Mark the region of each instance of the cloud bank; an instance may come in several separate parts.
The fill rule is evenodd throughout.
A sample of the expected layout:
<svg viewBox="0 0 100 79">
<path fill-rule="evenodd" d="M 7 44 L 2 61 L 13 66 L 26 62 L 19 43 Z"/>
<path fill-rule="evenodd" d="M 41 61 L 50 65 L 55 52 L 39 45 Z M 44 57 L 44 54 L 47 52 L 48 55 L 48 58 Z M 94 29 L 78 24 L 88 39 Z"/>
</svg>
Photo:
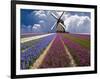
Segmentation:
<svg viewBox="0 0 100 79">
<path fill-rule="evenodd" d="M 66 27 L 66 31 L 73 33 L 90 33 L 90 26 L 91 22 L 90 24 L 90 18 L 87 16 L 83 16 L 73 15 L 69 15 L 71 16 L 66 16 L 65 19 L 64 23 Z"/>
</svg>

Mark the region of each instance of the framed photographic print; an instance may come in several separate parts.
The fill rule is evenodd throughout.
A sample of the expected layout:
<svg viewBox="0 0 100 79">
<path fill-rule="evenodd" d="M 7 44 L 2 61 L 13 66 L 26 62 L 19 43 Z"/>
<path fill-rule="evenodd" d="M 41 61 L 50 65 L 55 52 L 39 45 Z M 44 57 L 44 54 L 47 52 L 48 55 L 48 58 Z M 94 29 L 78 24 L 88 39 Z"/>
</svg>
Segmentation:
<svg viewBox="0 0 100 79">
<path fill-rule="evenodd" d="M 97 73 L 97 6 L 95 5 L 91 5 L 71 4 L 51 3 L 42 2 L 22 1 L 11 1 L 11 77 L 14 78 L 22 78 L 37 77 L 52 76 L 71 75 L 80 74 L 84 74 Z"/>
</svg>

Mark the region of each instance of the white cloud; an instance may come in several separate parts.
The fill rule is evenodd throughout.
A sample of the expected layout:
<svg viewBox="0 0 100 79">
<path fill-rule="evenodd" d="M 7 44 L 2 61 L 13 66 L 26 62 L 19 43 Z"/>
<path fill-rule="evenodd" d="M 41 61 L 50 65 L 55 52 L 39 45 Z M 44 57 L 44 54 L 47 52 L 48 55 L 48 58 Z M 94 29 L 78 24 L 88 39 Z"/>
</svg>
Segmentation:
<svg viewBox="0 0 100 79">
<path fill-rule="evenodd" d="M 39 24 L 34 24 L 32 28 L 32 31 L 35 32 L 40 32 L 41 28 L 41 25 Z"/>
<path fill-rule="evenodd" d="M 27 28 L 29 29 L 33 26 L 30 25 L 28 25 Z"/>
<path fill-rule="evenodd" d="M 27 26 L 25 25 L 23 23 L 21 27 L 24 28 Z"/>
<path fill-rule="evenodd" d="M 39 23 L 44 23 L 45 21 L 44 20 L 40 20 Z"/>
<path fill-rule="evenodd" d="M 54 21 L 56 20 L 52 17 L 52 14 L 51 16 L 52 11 L 48 11 L 41 10 L 37 11 L 33 11 L 32 14 L 36 14 L 34 15 L 40 20 L 49 21 L 47 22 Z"/>
<path fill-rule="evenodd" d="M 35 29 L 37 29 L 41 27 L 40 24 L 34 24 L 32 28 Z"/>
<path fill-rule="evenodd" d="M 64 23 L 66 26 L 66 31 L 68 31 L 72 33 L 90 33 L 90 18 L 88 16 L 84 16 L 72 15 L 68 16 L 66 15 Z"/>
<path fill-rule="evenodd" d="M 40 19 L 46 19 L 47 17 L 45 13 L 45 11 L 41 10 L 39 11 L 34 11 L 35 15 L 36 16 Z"/>
<path fill-rule="evenodd" d="M 21 27 L 21 33 L 24 33 L 26 31 L 25 27 L 26 29 L 26 25 L 22 24 Z"/>
<path fill-rule="evenodd" d="M 40 20 L 39 23 L 43 29 L 44 28 L 46 27 L 46 24 L 44 20 Z"/>
</svg>

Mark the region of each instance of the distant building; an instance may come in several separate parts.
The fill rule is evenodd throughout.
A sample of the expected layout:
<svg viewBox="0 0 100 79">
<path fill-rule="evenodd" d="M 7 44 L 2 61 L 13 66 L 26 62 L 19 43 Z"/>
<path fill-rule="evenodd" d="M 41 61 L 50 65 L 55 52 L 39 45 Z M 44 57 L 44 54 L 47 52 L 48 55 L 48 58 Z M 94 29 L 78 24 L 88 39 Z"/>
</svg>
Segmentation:
<svg viewBox="0 0 100 79">
<path fill-rule="evenodd" d="M 57 24 L 56 31 L 57 32 L 65 32 L 65 28 L 60 24 L 61 22 L 64 26 L 64 24 L 63 20 L 60 19 Z"/>
</svg>

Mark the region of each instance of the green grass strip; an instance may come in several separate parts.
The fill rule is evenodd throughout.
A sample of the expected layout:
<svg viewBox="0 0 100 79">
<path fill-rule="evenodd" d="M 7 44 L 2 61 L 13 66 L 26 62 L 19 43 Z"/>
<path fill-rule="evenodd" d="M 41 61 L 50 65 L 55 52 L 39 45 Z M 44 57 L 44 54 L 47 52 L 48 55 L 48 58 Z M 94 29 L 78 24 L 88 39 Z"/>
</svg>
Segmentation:
<svg viewBox="0 0 100 79">
<path fill-rule="evenodd" d="M 68 34 L 64 34 L 64 37 L 73 41 L 74 42 L 75 42 L 86 48 L 90 49 L 90 40 L 88 40 L 76 37 L 72 36 Z"/>
</svg>

